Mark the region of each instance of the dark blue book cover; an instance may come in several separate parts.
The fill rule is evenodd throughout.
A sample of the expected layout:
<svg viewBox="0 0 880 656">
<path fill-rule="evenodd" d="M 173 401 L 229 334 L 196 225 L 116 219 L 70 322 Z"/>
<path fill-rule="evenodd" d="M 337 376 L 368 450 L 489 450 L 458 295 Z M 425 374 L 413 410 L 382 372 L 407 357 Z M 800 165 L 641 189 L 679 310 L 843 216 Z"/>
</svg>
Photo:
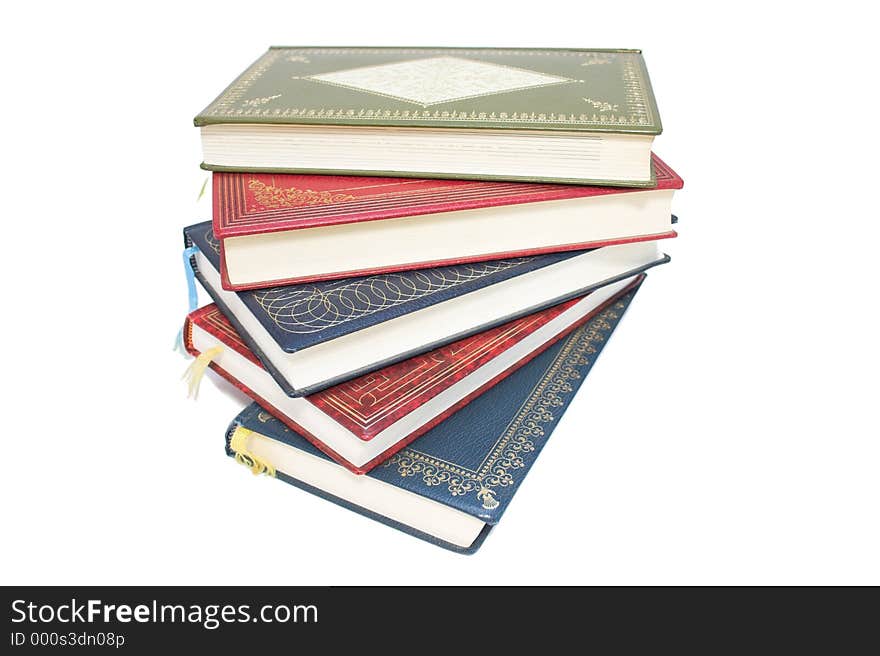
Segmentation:
<svg viewBox="0 0 880 656">
<path fill-rule="evenodd" d="M 498 260 L 353 278 L 237 292 L 240 299 L 284 351 L 293 352 L 336 338 L 514 277 L 580 255 L 586 251 L 571 251 L 544 255 Z M 194 243 L 218 272 L 220 268 L 220 245 L 213 233 L 211 221 L 187 227 L 184 232 L 187 245 Z"/>
<path fill-rule="evenodd" d="M 503 515 L 518 488 L 596 360 L 639 288 L 634 287 L 601 313 L 464 407 L 388 460 L 364 475 L 454 508 L 484 521 L 486 527 L 471 547 L 462 548 L 412 529 L 279 472 L 278 478 L 421 538 L 459 552 L 472 553 Z M 227 454 L 234 456 L 229 444 L 236 429 L 242 427 L 327 461 L 328 457 L 256 404 L 250 404 L 232 423 L 227 434 Z"/>
</svg>

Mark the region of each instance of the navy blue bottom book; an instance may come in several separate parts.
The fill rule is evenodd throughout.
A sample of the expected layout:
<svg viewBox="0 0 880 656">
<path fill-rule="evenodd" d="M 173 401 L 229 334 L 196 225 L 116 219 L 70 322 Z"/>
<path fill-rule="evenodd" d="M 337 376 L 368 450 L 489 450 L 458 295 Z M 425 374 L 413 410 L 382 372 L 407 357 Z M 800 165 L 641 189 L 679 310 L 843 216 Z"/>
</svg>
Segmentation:
<svg viewBox="0 0 880 656">
<path fill-rule="evenodd" d="M 604 311 L 437 426 L 366 475 L 354 475 L 331 459 L 254 403 L 235 417 L 226 434 L 227 453 L 256 473 L 265 473 L 425 540 L 461 553 L 474 553 L 498 521 L 636 293 L 637 286 L 626 291 Z"/>
</svg>

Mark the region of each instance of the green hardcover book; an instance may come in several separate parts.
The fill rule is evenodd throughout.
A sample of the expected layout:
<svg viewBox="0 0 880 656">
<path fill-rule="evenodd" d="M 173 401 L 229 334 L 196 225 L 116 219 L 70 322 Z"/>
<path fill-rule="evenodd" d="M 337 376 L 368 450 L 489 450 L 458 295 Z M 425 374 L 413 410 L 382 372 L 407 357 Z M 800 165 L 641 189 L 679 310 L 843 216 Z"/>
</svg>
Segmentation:
<svg viewBox="0 0 880 656">
<path fill-rule="evenodd" d="M 650 152 L 653 139 L 662 128 L 644 61 L 639 50 L 308 47 L 273 47 L 255 62 L 194 119 L 202 134 L 204 169 L 217 170 L 535 181 L 653 187 Z"/>
</svg>

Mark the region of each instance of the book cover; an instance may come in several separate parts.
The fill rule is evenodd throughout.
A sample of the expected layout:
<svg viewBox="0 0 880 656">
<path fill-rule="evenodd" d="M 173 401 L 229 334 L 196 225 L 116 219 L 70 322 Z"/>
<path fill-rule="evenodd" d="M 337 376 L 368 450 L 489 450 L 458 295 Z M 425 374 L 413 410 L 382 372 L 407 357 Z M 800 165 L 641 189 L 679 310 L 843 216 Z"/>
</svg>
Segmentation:
<svg viewBox="0 0 880 656">
<path fill-rule="evenodd" d="M 581 49 L 464 48 L 272 47 L 245 71 L 193 120 L 197 127 L 223 123 L 247 123 L 416 127 L 423 128 L 514 129 L 659 134 L 662 126 L 642 54 L 639 50 Z"/>
<path fill-rule="evenodd" d="M 485 521 L 485 529 L 473 544 L 464 548 L 444 542 L 334 496 L 278 471 L 278 478 L 395 527 L 455 551 L 471 553 L 479 547 L 489 530 L 500 520 L 525 476 L 549 438 L 637 291 L 633 289 L 603 311 L 402 450 L 369 472 L 366 476 L 457 509 Z M 230 446 L 235 430 L 242 427 L 319 458 L 328 459 L 306 439 L 275 419 L 257 404 L 252 404 L 233 420 L 227 433 L 226 448 L 230 456 L 236 455 Z"/>
<path fill-rule="evenodd" d="M 336 280 L 236 292 L 248 309 L 284 351 L 291 353 L 441 302 L 578 255 L 584 251 L 572 251 L 529 257 L 512 258 Z M 220 243 L 213 234 L 211 221 L 187 227 L 184 232 L 186 246 L 195 245 L 219 272 L 221 257 Z M 236 327 L 244 334 L 240 324 L 236 321 Z M 215 303 L 220 300 L 212 293 Z M 210 294 L 211 289 L 201 281 Z"/>
<path fill-rule="evenodd" d="M 359 464 L 351 462 L 327 444 L 322 435 L 305 427 L 301 418 L 312 415 L 299 406 L 306 402 L 347 430 L 351 438 L 368 442 L 411 413 L 416 413 L 431 401 L 564 313 L 581 299 L 576 299 L 475 335 L 296 400 L 284 399 L 282 403 L 273 404 L 241 380 L 241 366 L 221 354 L 214 357 L 209 366 L 217 373 L 258 403 L 288 427 L 306 438 L 335 461 L 358 474 L 365 473 L 536 356 L 557 341 L 608 307 L 641 283 L 641 277 L 625 290 L 589 314 L 578 320 L 466 395 L 450 401 L 419 417 L 421 424 L 369 461 Z M 196 310 L 188 316 L 184 328 L 184 343 L 188 352 L 197 358 L 200 354 L 193 341 L 193 326 L 197 326 L 217 339 L 223 346 L 241 355 L 252 365 L 265 371 L 260 361 L 247 346 L 217 306 L 212 304 Z"/>
<path fill-rule="evenodd" d="M 218 172 L 212 175 L 214 236 L 219 239 L 333 225 L 519 204 L 573 199 L 616 194 L 645 192 L 639 189 L 598 186 L 498 182 L 459 180 L 382 178 L 349 176 Z M 683 180 L 661 159 L 652 155 L 657 190 L 681 189 Z M 671 229 L 665 234 L 647 236 L 654 239 L 675 234 Z M 603 246 L 618 242 L 602 242 L 590 246 Z M 450 225 L 451 231 L 459 228 Z"/>
</svg>

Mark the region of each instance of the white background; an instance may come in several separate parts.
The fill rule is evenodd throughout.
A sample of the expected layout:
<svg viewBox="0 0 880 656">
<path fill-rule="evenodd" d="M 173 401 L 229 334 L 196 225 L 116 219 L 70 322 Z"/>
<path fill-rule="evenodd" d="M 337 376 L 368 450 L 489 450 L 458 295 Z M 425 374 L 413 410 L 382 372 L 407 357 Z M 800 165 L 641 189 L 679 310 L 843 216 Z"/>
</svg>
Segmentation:
<svg viewBox="0 0 880 656">
<path fill-rule="evenodd" d="M 667 2 L 337 2 L 208 2 L 163 4 L 15 3 L 5 7 L 2 29 L 2 182 L 3 379 L 1 583 L 140 584 L 392 584 L 466 583 L 707 584 L 880 583 L 877 289 L 874 282 L 878 232 L 878 129 L 876 23 L 853 3 L 751 3 L 679 5 Z M 665 127 L 655 150 L 685 177 L 686 187 L 675 199 L 681 238 L 665 244 L 674 261 L 650 277 L 500 524 L 475 557 L 454 555 L 265 477 L 255 478 L 223 454 L 223 430 L 245 401 L 214 382 L 205 382 L 199 402 L 187 401 L 180 376 L 187 363 L 170 349 L 187 304 L 180 255 L 182 226 L 210 217 L 208 204 L 195 202 L 201 182 L 199 137 L 191 118 L 271 44 L 640 47 L 645 53 Z"/>
</svg>

